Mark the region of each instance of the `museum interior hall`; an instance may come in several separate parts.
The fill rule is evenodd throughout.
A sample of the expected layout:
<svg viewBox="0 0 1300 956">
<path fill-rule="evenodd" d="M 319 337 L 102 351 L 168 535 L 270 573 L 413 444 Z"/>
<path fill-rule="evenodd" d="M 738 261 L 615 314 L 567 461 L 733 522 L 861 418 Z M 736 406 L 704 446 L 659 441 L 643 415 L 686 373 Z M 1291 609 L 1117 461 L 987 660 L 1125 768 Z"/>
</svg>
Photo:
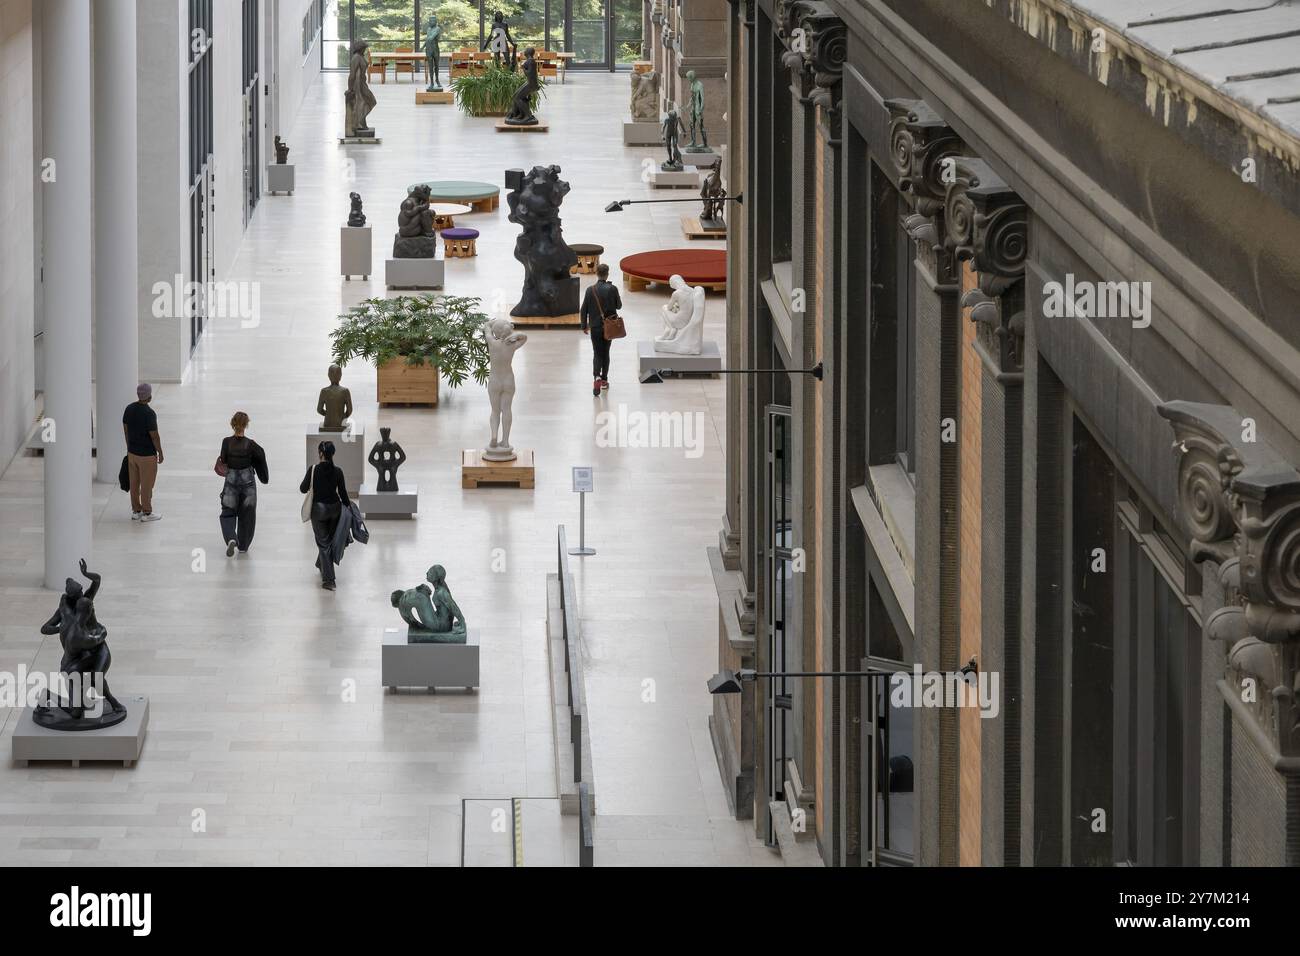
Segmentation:
<svg viewBox="0 0 1300 956">
<path fill-rule="evenodd" d="M 1196 0 L 0 0 L 0 862 L 10 866 L 1071 867 L 1300 865 L 1300 268 L 1300 2 Z"/>
</svg>

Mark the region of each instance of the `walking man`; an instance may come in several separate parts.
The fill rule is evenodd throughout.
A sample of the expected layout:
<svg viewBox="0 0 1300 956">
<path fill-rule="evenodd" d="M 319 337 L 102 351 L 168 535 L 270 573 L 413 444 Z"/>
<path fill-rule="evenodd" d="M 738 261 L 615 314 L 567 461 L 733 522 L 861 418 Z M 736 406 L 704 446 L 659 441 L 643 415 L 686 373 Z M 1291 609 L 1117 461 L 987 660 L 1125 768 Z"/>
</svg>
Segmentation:
<svg viewBox="0 0 1300 956">
<path fill-rule="evenodd" d="M 152 391 L 150 384 L 144 383 L 137 387 L 137 401 L 127 405 L 123 415 L 123 426 L 127 448 L 132 520 L 153 521 L 159 520 L 161 516 L 152 510 L 152 494 L 159 466 L 164 459 L 156 414 L 150 406 Z"/>
<path fill-rule="evenodd" d="M 593 350 L 593 396 L 599 396 L 602 390 L 609 388 L 608 381 L 610 355 L 610 340 L 605 336 L 604 323 L 605 318 L 617 318 L 622 305 L 621 298 L 617 286 L 608 281 L 609 265 L 602 263 L 596 269 L 597 281 L 586 290 L 580 313 L 581 327 L 584 332 L 589 334 Z"/>
</svg>

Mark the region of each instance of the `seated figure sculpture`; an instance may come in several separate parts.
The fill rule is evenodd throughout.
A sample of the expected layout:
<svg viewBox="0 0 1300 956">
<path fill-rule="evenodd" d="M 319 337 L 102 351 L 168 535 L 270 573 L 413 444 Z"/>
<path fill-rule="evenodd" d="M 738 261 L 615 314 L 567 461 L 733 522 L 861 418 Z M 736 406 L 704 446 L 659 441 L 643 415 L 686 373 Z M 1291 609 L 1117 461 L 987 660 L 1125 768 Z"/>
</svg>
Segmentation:
<svg viewBox="0 0 1300 956">
<path fill-rule="evenodd" d="M 436 254 L 436 236 L 433 224 L 433 212 L 430 207 L 431 195 L 430 187 L 422 184 L 412 188 L 401 204 L 398 220 L 398 231 L 394 237 L 393 258 L 433 258 Z"/>
<path fill-rule="evenodd" d="M 33 720 L 38 726 L 61 731 L 79 731 L 99 729 L 119 723 L 127 717 L 127 710 L 111 693 L 105 678 L 112 660 L 107 643 L 107 629 L 96 620 L 93 602 L 101 582 L 100 575 L 89 570 L 84 558 L 80 562 L 81 573 L 91 582 L 91 587 L 83 593 L 81 584 L 69 577 L 55 613 L 41 628 L 42 635 L 58 634 L 63 650 L 59 673 L 69 682 L 66 697 L 52 691 L 45 704 L 33 708 Z M 86 691 L 92 687 L 96 690 L 96 700 L 89 697 Z"/>
<path fill-rule="evenodd" d="M 689 355 L 701 355 L 703 340 L 703 323 L 705 311 L 705 288 L 688 286 L 680 275 L 672 275 L 669 280 L 670 287 L 674 290 L 671 299 L 661 310 L 664 321 L 664 331 L 654 341 L 655 352 Z"/>
<path fill-rule="evenodd" d="M 428 569 L 426 576 L 428 583 L 406 590 L 393 590 L 390 600 L 408 626 L 408 643 L 439 643 L 464 644 L 467 640 L 467 631 L 464 618 L 445 583 L 445 569 L 439 564 Z"/>
<path fill-rule="evenodd" d="M 342 368 L 336 364 L 331 364 L 327 373 L 330 384 L 321 389 L 318 398 L 317 413 L 322 416 L 321 432 L 340 432 L 346 430 L 353 408 L 349 389 L 341 385 Z"/>
</svg>

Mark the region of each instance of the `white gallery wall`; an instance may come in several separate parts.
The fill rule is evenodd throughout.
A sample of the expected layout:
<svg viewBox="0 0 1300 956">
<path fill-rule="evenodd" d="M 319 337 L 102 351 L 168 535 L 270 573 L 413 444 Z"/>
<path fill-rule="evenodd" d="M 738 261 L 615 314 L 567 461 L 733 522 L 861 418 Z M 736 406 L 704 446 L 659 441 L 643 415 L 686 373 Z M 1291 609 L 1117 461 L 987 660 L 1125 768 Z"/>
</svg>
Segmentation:
<svg viewBox="0 0 1300 956">
<path fill-rule="evenodd" d="M 4 102 L 0 109 L 0 223 L 4 224 L 0 231 L 0 473 L 4 470 L 22 445 L 36 415 L 34 333 L 36 246 L 33 240 L 36 228 L 35 192 L 37 188 L 36 149 L 32 106 L 35 70 L 34 49 L 36 37 L 32 21 L 32 0 L 0 0 L 0 89 L 4 90 Z"/>
<path fill-rule="evenodd" d="M 278 8 L 278 28 L 276 40 L 276 85 L 278 89 L 278 127 L 272 130 L 268 139 L 269 144 L 276 133 L 289 139 L 301 105 L 310 87 L 319 79 L 321 56 L 321 31 L 317 31 L 306 56 L 302 51 L 302 22 L 315 0 L 262 0 L 263 3 L 274 3 Z"/>
</svg>

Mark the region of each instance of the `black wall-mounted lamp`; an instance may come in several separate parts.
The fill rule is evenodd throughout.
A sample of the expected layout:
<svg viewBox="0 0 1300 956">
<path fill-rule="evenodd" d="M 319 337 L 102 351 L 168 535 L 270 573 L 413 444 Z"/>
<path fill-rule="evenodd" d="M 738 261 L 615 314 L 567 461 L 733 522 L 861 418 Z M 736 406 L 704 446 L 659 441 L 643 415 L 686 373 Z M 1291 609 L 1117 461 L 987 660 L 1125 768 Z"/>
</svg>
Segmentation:
<svg viewBox="0 0 1300 956">
<path fill-rule="evenodd" d="M 605 207 L 605 212 L 621 212 L 625 206 L 635 204 L 671 203 L 686 202 L 701 202 L 699 197 L 686 198 L 643 200 L 621 200 L 612 202 Z M 733 196 L 717 197 L 722 201 L 733 201 L 743 204 L 743 193 Z"/>
</svg>

